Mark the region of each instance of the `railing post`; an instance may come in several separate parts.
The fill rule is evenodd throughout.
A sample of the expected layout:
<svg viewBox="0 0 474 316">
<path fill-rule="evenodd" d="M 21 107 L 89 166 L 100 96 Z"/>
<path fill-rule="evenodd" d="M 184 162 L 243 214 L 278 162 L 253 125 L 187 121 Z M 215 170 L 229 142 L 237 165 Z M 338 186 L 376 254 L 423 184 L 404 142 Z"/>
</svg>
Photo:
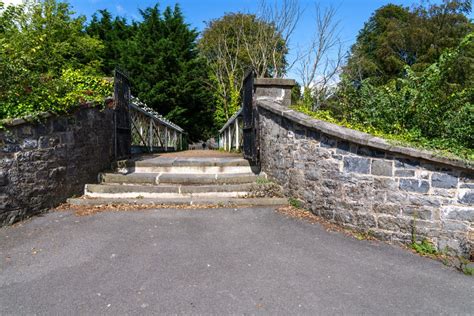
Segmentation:
<svg viewBox="0 0 474 316">
<path fill-rule="evenodd" d="M 220 136 L 222 143 L 222 147 L 225 151 L 226 149 L 226 142 L 225 135 L 225 131 L 223 131 Z"/>
<path fill-rule="evenodd" d="M 165 125 L 165 151 L 168 151 L 169 139 L 169 134 L 168 129 Z"/>
<path fill-rule="evenodd" d="M 223 131 L 224 145 L 224 150 L 227 151 L 227 130 L 225 130 Z"/>
<path fill-rule="evenodd" d="M 176 130 L 174 130 L 173 135 L 174 150 L 177 151 L 177 134 Z"/>
<path fill-rule="evenodd" d="M 223 140 L 224 149 L 226 152 L 227 148 L 227 137 L 226 130 L 224 130 L 222 134 Z"/>
<path fill-rule="evenodd" d="M 236 117 L 235 122 L 235 146 L 236 150 L 238 150 L 239 144 L 239 132 L 238 117 Z"/>
<path fill-rule="evenodd" d="M 161 135 L 160 124 L 158 123 L 156 124 L 157 132 L 158 140 L 157 147 L 161 146 L 162 147 L 163 147 L 162 138 L 161 140 Z"/>
<path fill-rule="evenodd" d="M 150 152 L 154 151 L 153 150 L 153 120 L 154 119 L 150 118 L 149 125 L 149 144 Z"/>
<path fill-rule="evenodd" d="M 224 150 L 227 150 L 227 128 L 226 130 L 225 128 L 224 133 L 222 133 L 222 137 L 224 137 Z"/>
<path fill-rule="evenodd" d="M 144 143 L 143 138 L 143 127 L 140 123 L 139 130 L 139 131 L 141 138 L 141 139 Z M 142 144 L 145 146 L 146 146 L 146 143 Z"/>
<path fill-rule="evenodd" d="M 232 143 L 231 132 L 230 125 L 227 129 L 228 134 L 229 150 L 230 152 L 232 149 Z"/>
</svg>

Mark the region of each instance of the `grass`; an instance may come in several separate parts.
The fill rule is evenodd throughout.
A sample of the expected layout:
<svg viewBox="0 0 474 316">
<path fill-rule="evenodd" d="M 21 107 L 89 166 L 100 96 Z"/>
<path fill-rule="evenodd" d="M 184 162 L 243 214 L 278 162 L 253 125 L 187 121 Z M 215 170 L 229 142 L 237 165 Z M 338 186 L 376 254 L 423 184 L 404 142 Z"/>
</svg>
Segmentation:
<svg viewBox="0 0 474 316">
<path fill-rule="evenodd" d="M 419 254 L 422 255 L 437 255 L 438 253 L 437 249 L 434 246 L 431 242 L 426 239 L 423 239 L 422 242 L 412 242 L 411 247 L 414 250 Z"/>
<path fill-rule="evenodd" d="M 227 150 L 223 148 L 219 148 L 218 150 L 219 152 L 230 153 L 240 154 L 241 152 L 241 150 L 239 149 L 233 149 Z"/>
<path fill-rule="evenodd" d="M 470 276 L 474 276 L 474 267 L 466 267 L 463 269 L 463 273 Z"/>
<path fill-rule="evenodd" d="M 300 200 L 293 198 L 290 197 L 288 200 L 288 201 L 290 205 L 291 206 L 295 208 L 299 209 L 303 207 L 303 203 Z"/>
<path fill-rule="evenodd" d="M 256 180 L 256 184 L 261 185 L 273 183 L 273 182 L 263 177 L 258 177 Z"/>
</svg>

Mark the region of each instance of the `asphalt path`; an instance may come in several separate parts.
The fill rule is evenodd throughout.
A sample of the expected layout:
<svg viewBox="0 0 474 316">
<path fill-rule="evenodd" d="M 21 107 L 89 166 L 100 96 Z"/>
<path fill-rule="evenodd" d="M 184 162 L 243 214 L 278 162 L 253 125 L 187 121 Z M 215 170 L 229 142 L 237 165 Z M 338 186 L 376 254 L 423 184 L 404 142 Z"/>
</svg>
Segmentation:
<svg viewBox="0 0 474 316">
<path fill-rule="evenodd" d="M 0 314 L 80 315 L 113 314 L 352 314 L 396 315 L 419 314 L 474 314 L 474 279 L 433 260 L 418 256 L 398 247 L 379 242 L 358 240 L 336 232 L 328 232 L 319 225 L 281 215 L 271 208 L 181 210 L 167 209 L 101 213 L 89 216 L 77 217 L 71 211 L 53 212 L 34 218 L 19 225 L 0 229 Z"/>
</svg>

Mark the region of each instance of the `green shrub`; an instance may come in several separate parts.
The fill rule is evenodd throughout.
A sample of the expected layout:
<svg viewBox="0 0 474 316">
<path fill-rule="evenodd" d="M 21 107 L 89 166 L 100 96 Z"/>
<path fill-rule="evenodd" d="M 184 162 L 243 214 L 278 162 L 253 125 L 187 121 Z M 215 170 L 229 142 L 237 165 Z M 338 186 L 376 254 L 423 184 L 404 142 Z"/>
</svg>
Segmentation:
<svg viewBox="0 0 474 316">
<path fill-rule="evenodd" d="M 112 83 L 100 77 L 85 74 L 79 70 L 65 69 L 60 76 L 56 78 L 44 75 L 34 76 L 33 74 L 29 85 L 25 87 L 20 85 L 14 86 L 1 95 L 0 119 L 23 117 L 27 115 L 35 115 L 41 112 L 61 113 L 86 103 L 93 102 L 103 105 L 104 97 L 111 95 L 112 91 Z"/>
<path fill-rule="evenodd" d="M 101 62 L 100 54 L 104 47 L 100 40 L 91 37 L 84 32 L 85 16 L 75 17 L 68 3 L 54 0 L 46 0 L 42 1 L 26 0 L 19 6 L 6 6 L 0 0 L 0 119 L 5 119 L 34 115 L 40 112 L 62 112 L 86 102 L 96 101 L 102 103 L 104 97 L 111 94 L 111 84 L 102 79 L 99 72 Z"/>
<path fill-rule="evenodd" d="M 288 200 L 290 206 L 291 206 L 295 208 L 301 208 L 303 207 L 303 203 L 300 200 L 290 197 Z"/>
<path fill-rule="evenodd" d="M 343 79 L 340 84 L 337 95 L 323 110 L 312 112 L 303 102 L 294 108 L 319 119 L 334 123 L 413 146 L 425 148 L 437 151 L 445 155 L 454 155 L 465 160 L 474 160 L 474 32 L 465 37 L 456 49 L 449 49 L 442 54 L 438 61 L 419 74 L 415 73 L 409 66 L 405 66 L 405 73 L 403 77 L 392 80 L 383 85 L 372 84 L 370 79 L 363 81 L 359 87 L 355 87 L 350 81 Z M 459 64 L 464 64 L 463 75 L 460 77 Z"/>
<path fill-rule="evenodd" d="M 438 252 L 431 242 L 426 239 L 423 239 L 421 243 L 416 242 L 412 242 L 411 246 L 413 250 L 422 255 L 434 255 L 438 254 Z"/>
</svg>

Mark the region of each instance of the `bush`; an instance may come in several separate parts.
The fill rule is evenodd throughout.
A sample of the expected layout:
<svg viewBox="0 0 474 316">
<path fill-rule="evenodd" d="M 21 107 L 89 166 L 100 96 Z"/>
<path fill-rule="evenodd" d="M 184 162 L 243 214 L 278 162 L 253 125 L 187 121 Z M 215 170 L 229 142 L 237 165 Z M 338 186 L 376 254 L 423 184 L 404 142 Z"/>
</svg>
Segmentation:
<svg viewBox="0 0 474 316">
<path fill-rule="evenodd" d="M 28 0 L 19 5 L 5 7 L 0 0 L 0 119 L 20 117 L 46 111 L 55 112 L 62 112 L 85 102 L 100 101 L 111 92 L 111 84 L 105 81 L 100 77 L 99 72 L 101 61 L 99 55 L 103 48 L 103 44 L 98 40 L 91 37 L 84 33 L 85 16 L 74 17 L 68 3 L 52 0 L 37 1 Z"/>
<path fill-rule="evenodd" d="M 368 79 L 364 80 L 360 86 L 354 86 L 350 81 L 342 79 L 338 93 L 324 111 L 312 112 L 306 107 L 300 105 L 297 109 L 318 118 L 383 137 L 408 143 L 417 146 L 453 154 L 463 159 L 474 160 L 474 32 L 465 37 L 456 49 L 449 49 L 442 54 L 438 61 L 430 66 L 420 74 L 416 74 L 409 66 L 405 66 L 405 73 L 403 77 L 392 80 L 385 84 L 377 86 Z"/>
<path fill-rule="evenodd" d="M 0 119 L 23 117 L 27 115 L 35 115 L 41 112 L 63 113 L 82 104 L 90 102 L 95 102 L 99 104 L 103 104 L 104 98 L 112 93 L 112 83 L 100 77 L 85 74 L 79 70 L 66 69 L 62 73 L 60 77 L 56 78 L 46 75 L 42 75 L 32 76 L 28 85 L 17 85 L 12 87 L 1 95 Z"/>
</svg>

